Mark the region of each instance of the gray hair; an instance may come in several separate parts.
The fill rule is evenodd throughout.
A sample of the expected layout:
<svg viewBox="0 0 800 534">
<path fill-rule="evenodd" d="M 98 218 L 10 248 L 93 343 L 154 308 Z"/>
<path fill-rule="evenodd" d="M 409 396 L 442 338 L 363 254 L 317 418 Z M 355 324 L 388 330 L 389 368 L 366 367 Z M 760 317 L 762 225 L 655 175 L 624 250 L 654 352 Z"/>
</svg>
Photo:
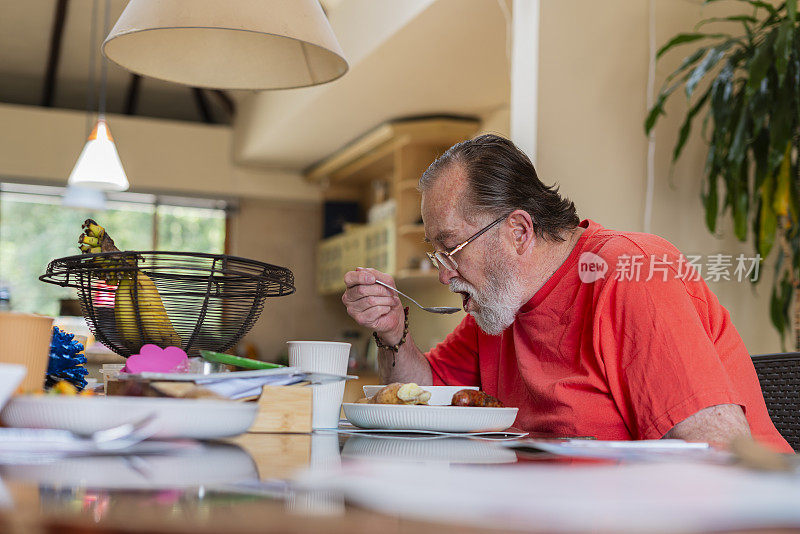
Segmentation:
<svg viewBox="0 0 800 534">
<path fill-rule="evenodd" d="M 573 202 L 559 194 L 557 185 L 547 187 L 539 179 L 533 165 L 527 155 L 506 138 L 491 134 L 487 134 L 455 144 L 433 162 L 421 176 L 418 187 L 423 194 L 447 170 L 455 166 L 466 174 L 467 186 L 465 196 L 459 201 L 458 209 L 467 221 L 484 214 L 497 218 L 517 210 L 524 210 L 530 214 L 536 235 L 558 241 L 563 240 L 562 232 L 576 227 L 580 222 Z"/>
</svg>

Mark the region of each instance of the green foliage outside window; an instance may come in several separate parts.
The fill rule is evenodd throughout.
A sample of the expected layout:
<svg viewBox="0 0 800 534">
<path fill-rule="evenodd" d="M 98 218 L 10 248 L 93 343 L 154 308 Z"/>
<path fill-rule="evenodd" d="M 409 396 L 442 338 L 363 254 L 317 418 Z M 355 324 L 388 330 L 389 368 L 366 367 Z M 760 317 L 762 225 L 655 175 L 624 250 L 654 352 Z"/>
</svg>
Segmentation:
<svg viewBox="0 0 800 534">
<path fill-rule="evenodd" d="M 223 253 L 225 237 L 225 214 L 224 210 L 176 206 L 158 205 L 158 245 L 160 250 L 191 252 Z"/>
</svg>

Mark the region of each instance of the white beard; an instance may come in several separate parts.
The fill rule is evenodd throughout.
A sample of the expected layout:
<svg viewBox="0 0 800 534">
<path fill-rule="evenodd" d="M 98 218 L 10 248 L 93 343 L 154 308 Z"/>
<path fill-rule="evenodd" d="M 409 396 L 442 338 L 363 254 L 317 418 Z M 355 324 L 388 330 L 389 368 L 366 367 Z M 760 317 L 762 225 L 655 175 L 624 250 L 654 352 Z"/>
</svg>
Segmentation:
<svg viewBox="0 0 800 534">
<path fill-rule="evenodd" d="M 469 312 L 474 318 L 479 328 L 489 335 L 499 335 L 514 322 L 517 313 L 524 303 L 522 289 L 517 282 L 513 270 L 507 266 L 498 258 L 492 258 L 487 266 L 487 286 L 485 291 L 480 291 L 471 284 L 459 278 L 450 279 L 449 287 L 452 292 L 467 292 L 472 300 L 473 310 Z"/>
</svg>

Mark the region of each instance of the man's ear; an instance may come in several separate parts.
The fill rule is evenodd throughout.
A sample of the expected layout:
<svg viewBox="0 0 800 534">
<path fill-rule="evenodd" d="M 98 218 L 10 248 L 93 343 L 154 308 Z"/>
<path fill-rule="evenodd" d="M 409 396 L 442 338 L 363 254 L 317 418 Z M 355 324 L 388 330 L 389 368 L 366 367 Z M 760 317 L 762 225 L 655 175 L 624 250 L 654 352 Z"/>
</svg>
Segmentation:
<svg viewBox="0 0 800 534">
<path fill-rule="evenodd" d="M 523 210 L 516 210 L 507 217 L 506 223 L 511 231 L 512 245 L 518 255 L 522 255 L 536 244 L 536 237 L 534 231 L 532 219 L 529 213 Z"/>
</svg>

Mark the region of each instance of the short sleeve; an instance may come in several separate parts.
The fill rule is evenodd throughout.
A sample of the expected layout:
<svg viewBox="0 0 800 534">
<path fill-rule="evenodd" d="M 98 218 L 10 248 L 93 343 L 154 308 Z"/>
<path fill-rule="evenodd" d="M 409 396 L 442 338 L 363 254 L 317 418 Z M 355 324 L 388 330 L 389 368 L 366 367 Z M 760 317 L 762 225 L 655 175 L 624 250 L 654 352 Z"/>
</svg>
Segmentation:
<svg viewBox="0 0 800 534">
<path fill-rule="evenodd" d="M 723 309 L 718 304 L 713 310 L 701 289 L 704 282 L 688 282 L 670 276 L 668 280 L 634 281 L 609 280 L 603 289 L 598 304 L 595 342 L 606 371 L 610 391 L 632 435 L 637 439 L 659 439 L 677 424 L 703 408 L 720 404 L 738 404 L 744 407 L 714 342 L 713 314 Z"/>
<path fill-rule="evenodd" d="M 473 318 L 468 314 L 451 333 L 425 355 L 431 366 L 433 381 L 433 385 L 475 385 L 480 386 L 480 379 L 478 353 L 478 328 Z"/>
</svg>

